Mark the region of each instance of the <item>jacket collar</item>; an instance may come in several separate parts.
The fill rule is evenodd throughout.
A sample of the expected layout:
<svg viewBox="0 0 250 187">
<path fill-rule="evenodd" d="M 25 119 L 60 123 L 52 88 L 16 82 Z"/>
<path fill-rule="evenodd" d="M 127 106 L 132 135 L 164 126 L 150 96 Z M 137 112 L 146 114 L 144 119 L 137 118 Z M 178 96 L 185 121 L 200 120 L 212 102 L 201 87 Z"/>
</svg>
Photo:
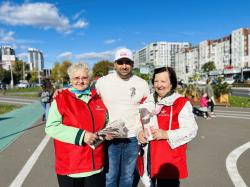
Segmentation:
<svg viewBox="0 0 250 187">
<path fill-rule="evenodd" d="M 154 98 L 154 94 L 151 94 L 148 101 L 151 102 L 153 102 L 160 105 L 171 106 L 172 106 L 177 98 L 181 97 L 183 96 L 179 94 L 175 92 L 175 93 L 172 94 L 172 95 L 162 98 L 160 101 L 156 102 L 155 102 Z"/>
</svg>

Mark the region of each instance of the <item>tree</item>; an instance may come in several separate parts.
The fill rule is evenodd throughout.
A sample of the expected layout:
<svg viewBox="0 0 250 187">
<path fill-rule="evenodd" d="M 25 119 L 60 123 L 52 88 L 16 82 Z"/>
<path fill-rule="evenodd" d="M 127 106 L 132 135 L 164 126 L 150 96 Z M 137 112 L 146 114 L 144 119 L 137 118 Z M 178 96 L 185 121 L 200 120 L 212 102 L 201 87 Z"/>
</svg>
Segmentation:
<svg viewBox="0 0 250 187">
<path fill-rule="evenodd" d="M 1 81 L 6 84 L 10 84 L 11 79 L 11 75 L 10 71 L 8 71 L 4 69 L 1 67 L 0 68 L 0 81 Z"/>
<path fill-rule="evenodd" d="M 201 71 L 208 73 L 210 71 L 212 71 L 216 69 L 216 67 L 213 61 L 210 61 L 202 65 L 201 69 L 203 70 Z"/>
<path fill-rule="evenodd" d="M 133 70 L 133 74 L 138 76 L 147 81 L 149 81 L 150 77 L 150 74 L 144 74 L 140 73 L 140 69 L 138 68 L 134 68 Z"/>
<path fill-rule="evenodd" d="M 23 78 L 23 64 L 24 62 L 17 60 L 16 60 L 12 68 L 13 68 L 13 73 L 14 83 L 18 83 L 20 79 L 21 81 Z"/>
<path fill-rule="evenodd" d="M 30 76 L 31 74 L 31 78 L 29 80 L 30 83 L 38 82 L 38 71 L 34 70 L 32 71 L 31 72 Z"/>
<path fill-rule="evenodd" d="M 60 69 L 61 73 L 62 83 L 64 83 L 64 84 L 69 82 L 69 77 L 67 73 L 68 68 L 72 65 L 72 63 L 68 61 L 64 61 L 62 64 Z"/>
<path fill-rule="evenodd" d="M 214 93 L 216 99 L 218 99 L 221 95 L 226 94 L 228 94 L 232 92 L 230 85 L 229 85 L 225 82 L 223 82 L 223 79 L 219 77 L 217 80 L 217 83 L 213 85 Z"/>
<path fill-rule="evenodd" d="M 100 77 L 108 74 L 109 70 L 113 69 L 113 63 L 106 60 L 102 60 L 104 61 L 101 61 L 95 64 L 93 68 L 93 75 L 91 76 L 96 77 Z"/>
<path fill-rule="evenodd" d="M 68 83 L 69 79 L 69 78 L 67 74 L 67 70 L 68 68 L 72 63 L 68 61 L 64 61 L 62 64 L 58 63 L 56 63 L 52 69 L 51 74 L 51 78 L 54 82 L 61 83 Z"/>
</svg>

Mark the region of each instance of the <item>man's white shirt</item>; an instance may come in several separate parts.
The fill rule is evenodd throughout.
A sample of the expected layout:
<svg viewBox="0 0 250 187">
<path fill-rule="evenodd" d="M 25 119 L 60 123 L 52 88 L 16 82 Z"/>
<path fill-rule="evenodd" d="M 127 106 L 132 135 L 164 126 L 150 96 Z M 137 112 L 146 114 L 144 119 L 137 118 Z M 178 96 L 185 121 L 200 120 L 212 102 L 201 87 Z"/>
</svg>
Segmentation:
<svg viewBox="0 0 250 187">
<path fill-rule="evenodd" d="M 116 73 L 112 73 L 98 79 L 96 85 L 96 89 L 98 93 L 101 97 L 108 110 L 110 122 L 121 119 L 125 122 L 125 125 L 128 130 L 127 137 L 136 137 L 139 129 L 141 129 L 141 126 L 139 110 L 140 103 L 142 100 L 150 95 L 149 87 L 146 81 L 134 75 L 127 80 L 121 79 Z"/>
</svg>

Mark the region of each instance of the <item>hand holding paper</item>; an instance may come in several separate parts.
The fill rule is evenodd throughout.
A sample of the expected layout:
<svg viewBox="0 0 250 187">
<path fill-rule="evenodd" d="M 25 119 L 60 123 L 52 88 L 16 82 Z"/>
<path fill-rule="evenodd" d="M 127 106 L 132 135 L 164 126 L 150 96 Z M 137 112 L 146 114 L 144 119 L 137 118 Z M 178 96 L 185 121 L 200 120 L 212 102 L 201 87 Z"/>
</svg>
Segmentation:
<svg viewBox="0 0 250 187">
<path fill-rule="evenodd" d="M 94 143 L 89 146 L 93 149 L 94 149 L 99 145 L 106 139 L 111 140 L 109 139 L 117 138 L 121 138 L 126 137 L 127 133 L 127 128 L 125 127 L 125 123 L 121 120 L 116 120 L 110 123 L 103 129 L 98 132 L 97 131 L 97 136 L 99 137 Z"/>
</svg>

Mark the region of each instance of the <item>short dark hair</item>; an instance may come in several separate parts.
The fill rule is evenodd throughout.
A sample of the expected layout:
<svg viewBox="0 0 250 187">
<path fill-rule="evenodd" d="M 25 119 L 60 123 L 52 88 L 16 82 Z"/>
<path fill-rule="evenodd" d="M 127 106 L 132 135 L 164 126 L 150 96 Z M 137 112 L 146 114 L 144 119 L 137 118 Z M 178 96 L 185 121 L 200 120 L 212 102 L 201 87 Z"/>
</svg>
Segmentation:
<svg viewBox="0 0 250 187">
<path fill-rule="evenodd" d="M 177 86 L 177 79 L 176 74 L 173 68 L 169 67 L 159 67 L 161 68 L 156 68 L 154 71 L 154 73 L 152 79 L 152 84 L 154 84 L 155 76 L 157 74 L 164 72 L 168 72 L 171 85 L 172 85 L 172 90 L 175 90 Z"/>
</svg>

